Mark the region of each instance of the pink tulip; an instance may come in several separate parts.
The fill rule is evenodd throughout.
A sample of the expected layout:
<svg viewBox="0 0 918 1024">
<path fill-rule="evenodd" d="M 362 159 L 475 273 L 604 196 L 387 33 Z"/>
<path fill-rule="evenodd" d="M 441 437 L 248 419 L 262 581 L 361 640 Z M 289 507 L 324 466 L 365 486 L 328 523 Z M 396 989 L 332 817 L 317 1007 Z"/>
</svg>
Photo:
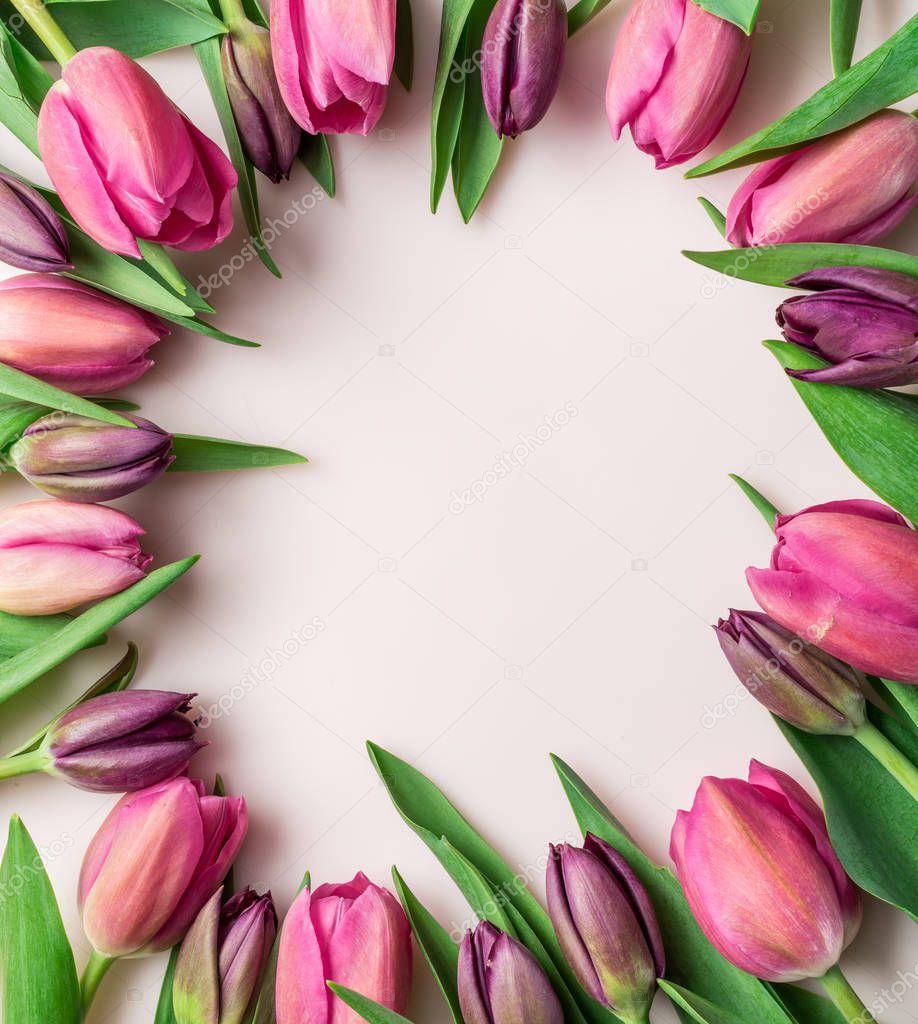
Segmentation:
<svg viewBox="0 0 918 1024">
<path fill-rule="evenodd" d="M 0 610 L 11 614 L 31 616 L 69 611 L 82 604 L 110 596 L 141 580 L 152 558 L 141 550 L 137 538 L 145 532 L 131 517 L 106 506 L 56 500 L 37 500 L 10 507 L 0 512 Z"/>
<path fill-rule="evenodd" d="M 99 45 L 79 51 L 64 67 L 62 78 L 51 88 L 40 109 L 37 138 L 41 156 L 59 196 L 82 229 L 101 245 L 115 253 L 139 257 L 138 238 L 187 250 L 206 250 L 226 238 L 232 227 L 231 193 L 237 176 L 225 154 L 179 111 L 147 72 L 123 53 Z"/>
<path fill-rule="evenodd" d="M 804 148 L 762 163 L 746 178 L 730 202 L 727 214 L 727 241 L 736 246 L 755 246 L 794 242 L 872 243 L 887 234 L 903 220 L 918 200 L 918 118 L 897 110 L 884 110 L 855 125 L 821 139 Z"/>
<path fill-rule="evenodd" d="M 821 977 L 837 964 L 842 952 L 857 932 L 861 918 L 860 893 L 846 875 L 830 843 L 822 812 L 802 788 L 785 774 L 752 761 L 748 781 L 707 777 L 701 782 L 691 812 L 679 811 L 671 839 L 671 854 L 689 905 L 703 932 L 724 957 L 741 969 L 767 981 L 782 982 Z"/>
<path fill-rule="evenodd" d="M 757 602 L 778 623 L 809 642 L 866 673 L 907 682 L 918 682 L 918 535 L 895 511 L 875 501 L 849 500 L 814 506 L 793 515 L 778 517 L 776 527 L 777 544 L 773 551 L 770 569 L 747 569 L 746 577 Z"/>
<path fill-rule="evenodd" d="M 271 42 L 275 69 L 282 96 L 292 116 L 303 129 L 310 133 L 370 133 L 385 108 L 394 61 L 395 42 L 396 0 L 271 0 Z"/>
<path fill-rule="evenodd" d="M 136 956 L 168 949 L 180 940 L 201 909 L 224 880 L 242 844 L 247 828 L 247 810 L 244 798 L 208 796 L 202 782 L 181 777 L 123 797 L 112 810 L 91 843 L 84 858 L 79 883 L 79 901 L 85 932 L 94 949 L 108 957 Z"/>
<path fill-rule="evenodd" d="M 276 990 L 277 1024 L 359 1024 L 363 1019 L 332 994 L 325 983 L 329 980 L 355 990 L 399 1014 L 406 1010 L 411 984 L 412 965 L 410 928 L 400 904 L 388 890 L 378 887 L 360 873 L 350 883 L 320 886 L 314 892 L 304 889 L 293 904 L 284 923 L 279 943 Z"/>
<path fill-rule="evenodd" d="M 134 382 L 154 364 L 148 357 L 148 350 L 169 332 L 167 325 L 156 316 L 83 284 L 49 274 L 22 274 L 0 282 L 0 361 L 64 390 L 82 394 L 102 394 Z"/>
<path fill-rule="evenodd" d="M 655 158 L 657 169 L 679 164 L 695 156 L 716 137 L 734 106 L 747 70 L 752 42 L 738 27 L 705 11 L 692 0 L 636 0 L 629 12 L 616 43 L 606 90 L 606 110 L 614 138 L 619 139 L 624 125 L 629 124 L 636 147 Z"/>
</svg>

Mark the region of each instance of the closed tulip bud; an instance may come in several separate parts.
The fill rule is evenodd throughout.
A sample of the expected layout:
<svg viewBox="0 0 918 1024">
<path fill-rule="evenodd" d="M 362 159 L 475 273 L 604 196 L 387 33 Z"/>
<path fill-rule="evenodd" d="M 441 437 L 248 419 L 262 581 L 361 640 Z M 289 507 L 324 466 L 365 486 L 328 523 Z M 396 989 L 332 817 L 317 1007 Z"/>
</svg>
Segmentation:
<svg viewBox="0 0 918 1024">
<path fill-rule="evenodd" d="M 461 943 L 458 970 L 458 994 L 464 1024 L 564 1024 L 564 1015 L 561 1005 L 546 975 L 532 953 L 519 943 L 487 922 L 480 922 L 473 933 L 469 931 Z"/>
<path fill-rule="evenodd" d="M 897 512 L 875 501 L 848 500 L 813 506 L 793 515 L 776 518 L 776 544 L 769 569 L 748 568 L 746 577 L 757 603 L 781 626 L 863 672 L 905 682 L 918 682 L 918 535 Z"/>
<path fill-rule="evenodd" d="M 619 140 L 623 127 L 628 123 L 636 147 L 654 157 L 657 169 L 673 166 L 694 157 L 716 137 L 734 107 L 747 70 L 752 42 L 738 27 L 706 11 L 692 0 L 635 0 L 617 39 L 606 90 L 606 110 L 613 136 Z"/>
<path fill-rule="evenodd" d="M 138 539 L 145 532 L 131 517 L 110 507 L 55 500 L 39 500 L 16 505 L 0 511 L 0 610 L 17 615 L 44 615 L 71 610 L 85 603 L 110 596 L 141 580 L 152 558 L 141 550 Z"/>
<path fill-rule="evenodd" d="M 22 270 L 54 272 L 69 269 L 72 265 L 69 261 L 69 241 L 60 218 L 44 197 L 34 189 L 12 175 L 0 173 L 0 260 Z"/>
<path fill-rule="evenodd" d="M 349 883 L 319 886 L 315 891 L 304 889 L 297 898 L 284 921 L 279 942 L 276 987 L 276 1024 L 358 1024 L 363 1019 L 337 998 L 327 987 L 328 980 L 355 990 L 396 1013 L 405 1013 L 410 992 L 412 969 L 411 933 L 406 916 L 396 898 L 387 890 L 375 885 L 360 873 Z"/>
<path fill-rule="evenodd" d="M 260 896 L 251 889 L 240 891 L 221 906 L 223 891 L 221 887 L 202 909 L 183 940 L 176 963 L 173 988 L 173 1005 L 176 1024 L 248 1024 L 258 996 L 260 983 L 276 935 L 277 917 L 270 892 Z"/>
<path fill-rule="evenodd" d="M 193 695 L 147 690 L 128 690 L 121 692 L 104 694 L 79 704 L 59 718 L 49 731 L 42 747 L 50 762 L 47 771 L 82 789 L 101 792 L 127 792 L 139 790 L 173 778 L 185 771 L 191 758 L 205 744 L 196 737 L 196 724 L 186 716 Z"/>
<path fill-rule="evenodd" d="M 812 352 L 831 364 L 824 368 L 786 371 L 796 379 L 866 388 L 903 386 L 918 382 L 918 279 L 907 274 L 867 267 L 838 266 L 809 272 L 788 281 L 789 285 L 812 290 L 814 294 L 794 296 L 784 301 L 777 310 L 777 320 L 786 339 Z"/>
<path fill-rule="evenodd" d="M 499 137 L 507 136 L 514 138 L 538 124 L 546 114 L 559 87 L 567 41 L 567 10 L 563 0 L 498 0 L 487 22 L 482 43 L 481 78 L 486 112 Z"/>
<path fill-rule="evenodd" d="M 206 902 L 221 885 L 239 851 L 247 829 L 247 811 L 244 798 L 207 796 L 203 782 L 180 777 L 123 797 L 112 810 L 91 843 L 84 858 L 79 883 L 79 903 L 86 935 L 94 949 L 106 957 L 136 956 L 168 949 L 182 938 Z"/>
<path fill-rule="evenodd" d="M 726 237 L 734 246 L 756 246 L 795 242 L 829 242 L 865 244 L 879 240 L 900 223 L 918 200 L 918 118 L 897 110 L 886 110 L 793 152 L 764 162 L 749 175 L 732 198 L 727 210 Z"/>
<path fill-rule="evenodd" d="M 224 77 L 228 94 L 245 153 L 254 166 L 275 183 L 288 176 L 299 147 L 301 130 L 289 113 L 280 94 L 272 62 L 270 38 L 267 30 L 246 20 L 238 25 L 233 25 L 222 41 L 221 52 Z"/>
<path fill-rule="evenodd" d="M 153 365 L 147 354 L 153 345 L 169 332 L 167 325 L 154 315 L 80 283 L 46 274 L 31 274 L 16 277 L 0 282 L 0 361 L 64 390 L 82 394 L 99 394 L 111 391 L 136 381 Z"/>
<path fill-rule="evenodd" d="M 97 242 L 114 253 L 140 258 L 137 238 L 190 251 L 208 249 L 224 239 L 232 228 L 231 195 L 237 176 L 224 152 L 203 134 L 175 106 L 152 77 L 134 61 L 118 51 L 103 45 L 80 50 L 64 67 L 61 79 L 52 86 L 43 102 L 38 118 L 38 145 L 43 162 L 61 199 L 81 228 Z"/>
<path fill-rule="evenodd" d="M 852 669 L 804 641 L 761 613 L 730 610 L 728 620 L 721 619 L 715 628 L 722 650 L 737 676 L 752 696 L 779 718 L 809 733 L 833 735 L 853 735 L 865 721 L 865 698 L 857 675 Z"/>
<path fill-rule="evenodd" d="M 649 897 L 625 858 L 607 843 L 588 833 L 582 848 L 566 844 L 550 847 L 548 867 L 548 911 L 564 956 L 581 985 L 597 1001 L 608 1007 L 626 1024 L 646 1024 L 657 985 L 665 969 L 663 942 Z"/>
<path fill-rule="evenodd" d="M 821 977 L 836 965 L 842 952 L 857 932 L 861 919 L 860 893 L 844 871 L 830 843 L 823 814 L 806 792 L 787 775 L 752 761 L 748 781 L 707 777 L 700 785 L 691 811 L 679 811 L 671 838 L 671 854 L 688 903 L 702 931 L 725 958 L 739 968 L 768 982 L 787 982 Z"/>
<path fill-rule="evenodd" d="M 386 105 L 395 52 L 396 0 L 271 0 L 270 18 L 272 51 L 277 80 L 286 106 L 297 123 L 307 132 L 331 134 L 356 133 L 366 135 L 375 127 Z"/>
</svg>

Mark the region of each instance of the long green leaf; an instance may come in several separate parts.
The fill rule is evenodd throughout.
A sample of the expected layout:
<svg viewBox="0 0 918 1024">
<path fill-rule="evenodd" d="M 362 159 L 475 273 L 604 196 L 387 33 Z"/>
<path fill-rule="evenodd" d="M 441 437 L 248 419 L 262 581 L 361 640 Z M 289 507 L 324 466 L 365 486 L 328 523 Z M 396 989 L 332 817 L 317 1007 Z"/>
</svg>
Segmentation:
<svg viewBox="0 0 918 1024">
<path fill-rule="evenodd" d="M 328 981 L 328 988 L 348 1006 L 370 1024 L 412 1024 L 406 1018 L 395 1012 L 352 990 Z"/>
<path fill-rule="evenodd" d="M 176 945 L 171 950 L 159 995 L 153 1024 L 176 1024 L 176 1019 L 173 1007 L 173 988 L 174 978 L 180 946 Z"/>
<path fill-rule="evenodd" d="M 830 38 L 833 72 L 837 76 L 848 70 L 851 66 L 857 35 L 862 5 L 862 0 L 830 0 Z"/>
<path fill-rule="evenodd" d="M 88 400 L 64 391 L 4 364 L 0 363 L 0 394 L 40 406 L 67 412 L 120 426 L 136 427 L 133 423 L 115 412 Z"/>
<path fill-rule="evenodd" d="M 613 0 L 579 0 L 568 10 L 568 31 L 569 37 L 582 28 L 606 8 Z"/>
<path fill-rule="evenodd" d="M 854 473 L 881 497 L 913 522 L 918 522 L 918 397 L 884 390 L 866 390 L 819 383 L 790 380 L 831 445 Z M 823 361 L 792 344 L 771 341 L 764 343 L 783 367 L 799 369 L 817 368 L 825 365 Z"/>
<path fill-rule="evenodd" d="M 201 319 L 194 317 L 175 316 L 162 313 L 163 318 L 184 328 L 228 344 L 246 348 L 257 348 L 261 347 L 259 343 L 229 334 Z"/>
<path fill-rule="evenodd" d="M 178 434 L 174 435 L 173 450 L 176 457 L 169 470 L 180 472 L 195 472 L 222 471 L 283 466 L 308 462 L 306 458 L 296 453 L 283 449 L 205 437 Z"/>
<path fill-rule="evenodd" d="M 751 35 L 757 20 L 760 4 L 760 0 L 693 0 L 698 6 L 712 14 L 737 26 L 747 35 Z"/>
<path fill-rule="evenodd" d="M 743 1018 L 712 1003 L 708 1000 L 680 986 L 666 980 L 661 980 L 659 984 L 661 989 L 672 1001 L 675 1005 L 697 1024 L 747 1024 Z"/>
<path fill-rule="evenodd" d="M 787 984 L 779 984 L 772 987 L 780 1001 L 801 1024 L 847 1024 L 847 1020 L 828 999 L 795 985 Z"/>
<path fill-rule="evenodd" d="M 813 96 L 790 113 L 714 158 L 690 170 L 686 176 L 694 178 L 732 167 L 761 161 L 795 149 L 806 143 L 861 121 L 865 117 L 911 96 L 918 90 L 918 15 L 915 15 L 883 45 L 822 88 Z"/>
<path fill-rule="evenodd" d="M 37 114 L 44 95 L 53 83 L 53 79 L 41 65 L 9 31 L 5 25 L 0 25 L 0 119 L 21 142 L 38 156 L 37 135 Z"/>
<path fill-rule="evenodd" d="M 395 58 L 393 72 L 406 90 L 410 91 L 413 83 L 414 63 L 414 33 L 411 0 L 397 0 Z"/>
<path fill-rule="evenodd" d="M 699 196 L 698 200 L 700 204 L 705 211 L 715 228 L 723 238 L 726 234 L 726 218 L 723 212 L 712 202 L 706 198 Z"/>
<path fill-rule="evenodd" d="M 304 131 L 298 153 L 298 158 L 330 198 L 334 198 L 336 193 L 336 179 L 333 158 L 328 139 L 324 134 L 312 135 Z"/>
<path fill-rule="evenodd" d="M 0 663 L 0 703 L 8 699 L 102 635 L 109 629 L 148 602 L 191 568 L 200 556 L 193 556 L 156 570 L 126 590 L 102 601 L 69 622 L 58 631 L 29 649 Z"/>
<path fill-rule="evenodd" d="M 918 728 L 918 686 L 889 680 L 882 680 L 872 679 L 873 684 L 891 707 L 901 713 L 903 720 L 911 723 L 914 728 Z"/>
<path fill-rule="evenodd" d="M 0 902 L 0 978 L 2 982 L 1 1019 L 9 1024 L 80 1024 L 82 1017 L 80 993 L 73 954 L 66 935 L 56 899 L 37 848 L 19 818 L 15 816 L 10 821 L 7 845 L 0 868 L 0 890 L 5 896 Z"/>
<path fill-rule="evenodd" d="M 730 478 L 737 484 L 745 495 L 764 518 L 770 529 L 774 528 L 776 518 L 780 513 L 777 507 L 772 504 L 765 496 L 739 475 L 729 474 Z"/>
<path fill-rule="evenodd" d="M 0 659 L 7 659 L 22 652 L 53 635 L 73 619 L 68 615 L 34 616 L 18 616 L 0 611 Z"/>
</svg>

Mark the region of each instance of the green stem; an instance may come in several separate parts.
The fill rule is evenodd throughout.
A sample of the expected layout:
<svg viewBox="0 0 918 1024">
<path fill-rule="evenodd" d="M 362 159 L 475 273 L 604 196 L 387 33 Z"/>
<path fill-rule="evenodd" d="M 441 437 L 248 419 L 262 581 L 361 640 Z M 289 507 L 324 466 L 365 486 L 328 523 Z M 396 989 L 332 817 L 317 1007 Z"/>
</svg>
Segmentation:
<svg viewBox="0 0 918 1024">
<path fill-rule="evenodd" d="M 49 759 L 42 751 L 38 750 L 11 757 L 0 759 L 0 780 L 6 779 L 41 771 L 48 765 Z"/>
<path fill-rule="evenodd" d="M 883 766 L 910 795 L 914 800 L 918 801 L 918 768 L 874 726 L 869 722 L 865 722 L 855 733 L 854 737 Z"/>
<path fill-rule="evenodd" d="M 76 54 L 76 50 L 49 12 L 45 0 L 13 0 L 13 4 L 31 28 L 62 67 Z"/>
<path fill-rule="evenodd" d="M 223 20 L 228 28 L 232 29 L 237 26 L 249 20 L 244 9 L 242 0 L 218 0 Z"/>
<path fill-rule="evenodd" d="M 94 949 L 81 978 L 81 989 L 84 1020 L 88 1012 L 103 979 L 115 962 L 115 958 L 108 958 Z"/>
<path fill-rule="evenodd" d="M 840 1013 L 849 1024 L 876 1024 L 875 1019 L 864 1005 L 841 971 L 840 967 L 836 965 L 819 980 L 822 986 Z"/>
</svg>

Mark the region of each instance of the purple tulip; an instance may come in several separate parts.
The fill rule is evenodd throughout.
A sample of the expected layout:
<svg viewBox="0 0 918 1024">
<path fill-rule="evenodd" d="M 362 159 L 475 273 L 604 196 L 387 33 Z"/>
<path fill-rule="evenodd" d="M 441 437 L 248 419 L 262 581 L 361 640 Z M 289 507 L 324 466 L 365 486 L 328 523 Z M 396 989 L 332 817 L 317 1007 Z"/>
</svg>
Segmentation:
<svg viewBox="0 0 918 1024">
<path fill-rule="evenodd" d="M 0 361 L 64 390 L 84 394 L 98 394 L 111 391 L 136 381 L 154 364 L 147 355 L 152 346 L 170 331 L 159 317 L 85 285 L 48 274 L 26 274 L 0 282 Z"/>
<path fill-rule="evenodd" d="M 190 251 L 208 249 L 224 239 L 232 228 L 231 193 L 236 184 L 236 173 L 222 150 L 202 133 L 171 102 L 154 79 L 132 59 L 109 47 L 95 46 L 80 50 L 64 67 L 61 79 L 52 86 L 43 103 L 38 118 L 38 146 L 49 175 L 63 202 L 81 228 L 97 242 L 114 253 L 140 258 L 137 238 Z"/>
<path fill-rule="evenodd" d="M 788 281 L 789 285 L 812 290 L 815 294 L 795 296 L 784 301 L 777 310 L 777 320 L 786 339 L 814 353 L 831 364 L 826 368 L 802 370 L 788 369 L 787 373 L 796 379 L 866 388 L 892 387 L 918 383 L 918 279 L 907 274 L 867 267 L 838 266 L 808 272 Z"/>
<path fill-rule="evenodd" d="M 564 1014 L 559 1000 L 543 970 L 531 952 L 519 943 L 487 922 L 480 922 L 473 933 L 468 932 L 461 943 L 458 970 L 458 992 L 464 1024 L 564 1024 Z"/>
<path fill-rule="evenodd" d="M 617 38 L 606 90 L 606 110 L 614 138 L 619 140 L 623 127 L 628 123 L 636 147 L 654 157 L 658 169 L 674 166 L 694 157 L 716 137 L 734 107 L 747 70 L 752 42 L 738 27 L 706 11 L 692 0 L 635 0 Z"/>
<path fill-rule="evenodd" d="M 173 1005 L 176 1024 L 248 1024 L 258 998 L 261 979 L 274 943 L 278 918 L 270 892 L 260 896 L 251 889 L 242 890 L 222 904 L 223 891 L 221 887 L 203 908 L 185 936 L 177 958 L 173 988 Z"/>
<path fill-rule="evenodd" d="M 498 0 L 487 22 L 482 42 L 481 79 L 486 112 L 499 137 L 507 136 L 514 138 L 538 124 L 546 114 L 559 87 L 568 35 L 567 10 L 563 0 Z"/>
<path fill-rule="evenodd" d="M 727 241 L 736 246 L 756 246 L 795 242 L 834 242 L 864 244 L 878 240 L 899 224 L 918 201 L 918 119 L 901 111 L 885 110 L 794 152 L 763 162 L 747 177 L 733 197 L 727 209 Z"/>
<path fill-rule="evenodd" d="M 52 272 L 70 269 L 72 265 L 69 260 L 69 240 L 59 216 L 44 197 L 36 190 L 10 174 L 0 173 L 0 260 L 10 265 L 27 271 Z"/>
<path fill-rule="evenodd" d="M 665 958 L 660 931 L 647 893 L 625 859 L 607 843 L 588 833 L 582 849 L 566 844 L 551 847 L 547 878 L 548 909 L 557 938 L 567 961 L 583 987 L 594 999 L 611 1009 L 625 1024 L 646 1024 L 659 979 L 665 972 Z"/>
<path fill-rule="evenodd" d="M 72 414 L 53 413 L 36 421 L 25 430 L 22 437 L 10 450 L 9 457 L 16 470 L 34 485 L 52 496 L 79 502 L 106 502 L 133 492 L 159 477 L 173 463 L 172 436 L 151 422 L 135 416 L 124 415 L 137 424 L 136 428 L 121 427 Z"/>
<path fill-rule="evenodd" d="M 183 713 L 189 710 L 193 695 L 147 690 L 130 690 L 101 695 L 80 704 L 63 715 L 51 728 L 42 748 L 52 761 L 47 771 L 82 789 L 101 792 L 131 792 L 164 782 L 185 772 L 191 758 L 205 744 L 196 737 L 195 723 Z"/>
<path fill-rule="evenodd" d="M 671 855 L 691 910 L 705 935 L 724 957 L 745 972 L 774 983 L 821 977 L 834 967 L 861 924 L 860 892 L 844 871 L 830 843 L 823 813 L 805 791 L 786 774 L 752 761 L 748 781 L 707 777 L 700 785 L 691 811 L 679 811 L 671 839 Z"/>
<path fill-rule="evenodd" d="M 776 523 L 777 542 L 769 569 L 748 568 L 746 577 L 757 602 L 781 626 L 863 672 L 906 682 L 918 682 L 918 535 L 898 513 L 876 501 L 850 500 L 817 505 L 793 515 L 779 516 Z"/>
<path fill-rule="evenodd" d="M 107 957 L 135 956 L 168 949 L 181 939 L 202 908 L 225 879 L 246 835 L 248 820 L 244 798 L 208 796 L 203 782 L 180 777 L 123 797 L 112 810 L 91 843 L 84 858 L 79 883 L 79 903 L 86 935 L 95 950 Z"/>
</svg>

